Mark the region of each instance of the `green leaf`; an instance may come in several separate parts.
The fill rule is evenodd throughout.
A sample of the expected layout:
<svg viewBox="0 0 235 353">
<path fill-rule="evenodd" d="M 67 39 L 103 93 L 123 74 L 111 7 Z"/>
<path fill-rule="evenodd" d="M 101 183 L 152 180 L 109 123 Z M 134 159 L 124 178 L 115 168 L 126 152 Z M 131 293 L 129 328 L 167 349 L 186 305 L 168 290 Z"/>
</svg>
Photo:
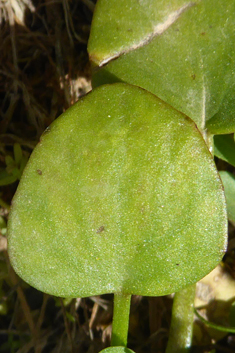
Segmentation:
<svg viewBox="0 0 235 353">
<path fill-rule="evenodd" d="M 19 143 L 15 143 L 14 146 L 14 156 L 16 165 L 19 166 L 22 159 L 22 152 L 21 147 Z"/>
<path fill-rule="evenodd" d="M 220 171 L 220 176 L 222 180 L 224 187 L 225 194 L 226 198 L 227 208 L 228 215 L 228 219 L 234 222 L 235 222 L 235 176 L 232 174 L 226 171 Z"/>
<path fill-rule="evenodd" d="M 1 215 L 0 217 L 0 229 L 6 228 L 6 223 L 3 217 Z"/>
<path fill-rule="evenodd" d="M 15 167 L 15 162 L 13 158 L 9 155 L 6 155 L 5 158 L 5 162 L 7 166 L 8 167 L 12 167 L 10 168 Z"/>
<path fill-rule="evenodd" d="M 18 168 L 16 167 L 14 168 L 13 168 L 11 172 L 12 176 L 13 176 L 18 179 L 20 179 L 21 175 L 21 174 Z"/>
<path fill-rule="evenodd" d="M 208 121 L 206 127 L 207 125 L 208 130 L 213 134 L 228 134 L 234 132 L 235 132 L 235 113 L 234 115 L 235 109 L 235 85 L 234 83 L 232 87 L 228 86 L 228 91 L 225 95 L 218 112 Z"/>
<path fill-rule="evenodd" d="M 63 297 L 83 297 L 105 293 L 118 293 L 156 296 L 171 293 L 197 281 L 211 271 L 221 259 L 226 245 L 227 221 L 224 196 L 221 183 L 211 155 L 208 150 L 201 135 L 191 120 L 146 91 L 126 84 L 115 84 L 100 87 L 82 99 L 56 120 L 42 137 L 26 166 L 14 199 L 9 221 L 8 235 L 9 253 L 12 264 L 16 271 L 24 280 L 42 291 Z"/>
<path fill-rule="evenodd" d="M 219 158 L 225 161 L 234 166 L 235 166 L 235 144 L 234 139 L 232 135 L 218 135 L 214 136 L 214 155 Z"/>
<path fill-rule="evenodd" d="M 13 175 L 8 173 L 7 170 L 0 170 L 0 186 L 8 185 L 15 182 L 17 180 L 17 176 Z"/>
<path fill-rule="evenodd" d="M 133 353 L 135 352 L 125 347 L 117 346 L 115 347 L 110 347 L 105 349 L 100 352 L 101 353 Z"/>
<path fill-rule="evenodd" d="M 20 163 L 19 170 L 20 178 L 26 165 L 28 160 L 28 157 L 27 157 L 23 155 Z"/>
<path fill-rule="evenodd" d="M 7 225 L 5 220 L 1 215 L 0 217 L 0 235 L 6 235 Z M 0 272 L 0 280 L 1 278 L 1 270 Z M 0 199 L 0 206 L 1 204 L 1 197 Z"/>
<path fill-rule="evenodd" d="M 93 86 L 120 81 L 130 83 L 145 88 L 194 120 L 201 131 L 206 128 L 214 134 L 235 131 L 235 107 L 234 98 L 235 76 L 234 64 L 235 60 L 235 41 L 234 28 L 235 6 L 234 0 L 219 0 L 215 2 L 211 0 L 198 1 L 148 0 L 143 1 L 123 0 L 118 1 L 99 0 L 94 15 L 88 49 L 93 68 Z"/>
</svg>

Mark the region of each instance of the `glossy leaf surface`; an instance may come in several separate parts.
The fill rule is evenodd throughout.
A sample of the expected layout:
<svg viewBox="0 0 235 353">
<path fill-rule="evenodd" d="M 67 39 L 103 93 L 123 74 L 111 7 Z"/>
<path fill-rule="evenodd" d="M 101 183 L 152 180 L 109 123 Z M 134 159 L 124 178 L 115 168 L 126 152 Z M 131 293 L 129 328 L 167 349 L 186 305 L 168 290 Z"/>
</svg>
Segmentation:
<svg viewBox="0 0 235 353">
<path fill-rule="evenodd" d="M 156 296 L 174 292 L 206 275 L 221 259 L 226 243 L 226 229 L 227 221 L 222 186 L 212 158 L 201 135 L 191 120 L 146 91 L 126 84 L 114 84 L 100 87 L 82 99 L 55 121 L 36 147 L 25 170 L 14 200 L 9 222 L 9 252 L 11 261 L 16 271 L 24 280 L 42 291 L 65 297 L 81 297 L 116 292 Z"/>
<path fill-rule="evenodd" d="M 119 81 L 126 82 L 145 88 L 194 120 L 201 131 L 206 128 L 213 134 L 229 133 L 235 131 L 235 102 L 234 98 L 235 76 L 234 66 L 235 62 L 235 0 L 219 0 L 215 2 L 211 0 L 196 1 L 172 0 L 123 0 L 119 1 L 99 0 L 95 11 L 88 48 L 94 69 L 93 74 L 93 86 Z"/>
</svg>

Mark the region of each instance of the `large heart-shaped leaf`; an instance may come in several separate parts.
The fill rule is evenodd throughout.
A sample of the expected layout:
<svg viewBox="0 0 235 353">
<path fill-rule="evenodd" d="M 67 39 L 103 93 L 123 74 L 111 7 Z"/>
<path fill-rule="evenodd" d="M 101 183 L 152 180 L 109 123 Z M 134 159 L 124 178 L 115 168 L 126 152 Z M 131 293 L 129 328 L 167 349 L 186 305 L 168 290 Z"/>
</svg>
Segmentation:
<svg viewBox="0 0 235 353">
<path fill-rule="evenodd" d="M 139 1 L 131 0 L 99 0 L 94 16 L 88 48 L 94 69 L 93 76 L 93 85 L 97 86 L 101 84 L 119 81 L 127 82 L 147 89 L 180 111 L 191 117 L 202 131 L 206 128 L 213 134 L 235 132 L 235 101 L 234 97 L 235 77 L 234 67 L 235 63 L 235 0 L 224 1 L 200 0 L 193 1 L 187 0 L 144 0 Z"/>
<path fill-rule="evenodd" d="M 82 99 L 56 120 L 44 135 L 34 151 L 26 168 L 15 196 L 9 222 L 9 252 L 11 261 L 17 273 L 26 281 L 40 290 L 56 295 L 67 297 L 87 296 L 105 293 L 120 292 L 128 294 L 161 295 L 177 291 L 189 284 L 195 282 L 212 270 L 222 257 L 226 241 L 226 215 L 223 191 L 212 157 L 194 123 L 188 118 L 146 91 L 126 84 L 115 84 L 100 87 Z"/>
</svg>

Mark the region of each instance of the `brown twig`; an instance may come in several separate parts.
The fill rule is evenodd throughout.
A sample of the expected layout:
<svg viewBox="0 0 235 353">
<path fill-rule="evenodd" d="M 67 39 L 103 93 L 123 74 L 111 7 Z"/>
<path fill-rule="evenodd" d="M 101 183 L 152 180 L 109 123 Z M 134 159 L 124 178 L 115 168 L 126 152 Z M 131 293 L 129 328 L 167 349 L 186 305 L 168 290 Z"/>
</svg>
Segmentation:
<svg viewBox="0 0 235 353">
<path fill-rule="evenodd" d="M 60 300 L 62 310 L 64 321 L 66 332 L 70 345 L 71 349 L 71 353 L 74 353 L 73 343 L 71 334 L 69 326 L 68 321 L 66 314 L 66 311 L 62 298 L 59 298 Z"/>
<path fill-rule="evenodd" d="M 35 326 L 31 313 L 29 306 L 27 302 L 23 291 L 20 285 L 18 285 L 19 283 L 19 281 L 12 267 L 10 267 L 10 272 L 9 274 L 11 281 L 16 288 L 17 294 L 21 304 L 23 311 L 24 314 L 29 327 L 33 338 L 35 337 Z"/>
</svg>

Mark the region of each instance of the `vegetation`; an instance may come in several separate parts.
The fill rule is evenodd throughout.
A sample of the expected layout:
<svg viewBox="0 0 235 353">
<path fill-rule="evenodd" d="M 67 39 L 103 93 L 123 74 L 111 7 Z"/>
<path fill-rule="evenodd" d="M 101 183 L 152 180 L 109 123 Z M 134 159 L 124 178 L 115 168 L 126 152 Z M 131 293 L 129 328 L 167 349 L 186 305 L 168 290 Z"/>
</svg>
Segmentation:
<svg viewBox="0 0 235 353">
<path fill-rule="evenodd" d="M 126 345 L 136 351 L 188 352 L 194 348 L 202 351 L 221 350 L 217 343 L 225 337 L 221 349 L 230 349 L 228 328 L 223 329 L 223 324 L 233 326 L 233 301 L 234 283 L 227 272 L 231 267 L 230 251 L 223 263 L 198 284 L 195 306 L 204 310 L 208 320 L 204 319 L 195 311 L 200 321 L 194 319 L 195 283 L 211 271 L 221 260 L 225 250 L 227 235 L 227 218 L 224 194 L 218 172 L 212 159 L 211 152 L 232 165 L 234 144 L 230 134 L 234 132 L 234 37 L 232 20 L 235 9 L 232 1 L 228 1 L 225 9 L 221 1 L 211 10 L 211 1 L 189 3 L 177 2 L 159 2 L 148 0 L 145 4 L 124 0 L 119 3 L 100 0 L 95 11 L 88 48 L 93 70 L 92 76 L 94 91 L 83 98 L 61 115 L 44 133 L 30 158 L 22 178 L 21 174 L 28 156 L 14 134 L 14 155 L 10 155 L 3 145 L 6 166 L 2 172 L 2 185 L 14 183 L 17 179 L 21 180 L 13 201 L 8 227 L 8 242 L 11 264 L 26 283 L 19 281 L 12 269 L 6 271 L 7 256 L 4 250 L 2 288 L 10 293 L 16 290 L 33 338 L 23 340 L 18 332 L 7 332 L 2 351 L 26 351 L 32 347 L 36 352 L 60 349 L 55 343 L 51 350 L 46 339 L 42 347 L 42 332 L 49 300 L 61 306 L 67 338 L 63 351 L 85 351 L 89 348 L 98 351 L 108 345 L 94 339 L 92 328 L 100 306 L 105 309 L 107 318 L 110 294 L 114 292 L 114 308 L 111 346 L 103 352 L 128 352 Z M 36 326 L 25 292 L 30 288 L 27 283 L 48 294 L 66 298 L 91 297 L 85 301 L 80 299 L 52 299 L 44 293 Z M 226 167 L 220 174 L 224 183 L 231 228 L 234 221 L 234 179 L 231 167 Z M 140 295 L 149 297 L 148 335 L 157 331 L 157 339 L 144 339 L 144 334 L 133 321 L 146 299 L 139 300 Z M 174 298 L 170 330 L 166 312 L 154 315 L 150 310 L 157 307 L 153 296 L 165 296 L 158 299 L 166 309 L 172 298 L 167 296 L 178 291 Z M 90 330 L 91 343 L 86 339 L 75 341 L 81 333 L 79 310 Z M 68 6 L 64 5 L 67 33 L 71 41 L 71 27 L 77 37 Z M 221 325 L 211 323 L 213 303 L 223 312 Z M 95 301 L 89 322 L 85 310 L 81 313 L 81 304 L 89 300 Z M 129 341 L 127 337 L 131 294 L 138 307 L 130 317 Z M 216 275 L 221 286 L 227 285 L 226 294 L 214 286 Z M 7 295 L 3 307 L 4 316 L 9 317 L 12 306 L 7 307 Z M 7 210 L 2 219 L 3 239 L 6 232 Z M 14 119 L 13 113 L 6 121 L 6 133 Z M 217 329 L 211 332 L 202 327 L 203 323 Z M 3 209 L 9 209 L 4 190 Z M 139 327 L 145 323 L 145 317 L 138 316 Z M 204 295 L 202 288 L 209 288 L 210 296 Z M 206 333 L 208 338 L 205 344 L 200 332 Z M 158 335 L 169 331 L 169 337 Z M 35 138 L 39 137 L 39 130 L 35 129 Z M 218 160 L 218 167 L 226 165 Z M 10 133 L 2 136 L 9 139 Z"/>
</svg>

